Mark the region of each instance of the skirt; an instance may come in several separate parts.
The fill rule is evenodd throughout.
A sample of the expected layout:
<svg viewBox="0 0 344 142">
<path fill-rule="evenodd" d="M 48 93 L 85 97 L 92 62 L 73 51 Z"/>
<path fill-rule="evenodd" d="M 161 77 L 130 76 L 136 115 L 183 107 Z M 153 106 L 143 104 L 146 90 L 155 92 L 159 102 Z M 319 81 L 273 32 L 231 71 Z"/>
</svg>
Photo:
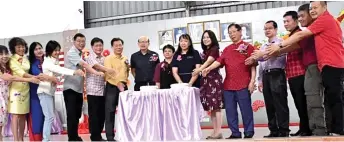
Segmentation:
<svg viewBox="0 0 344 142">
<path fill-rule="evenodd" d="M 211 71 L 207 76 L 202 78 L 201 80 L 200 95 L 201 102 L 203 106 L 204 110 L 209 111 L 214 110 L 218 110 L 224 108 L 223 101 L 223 92 L 224 94 L 223 88 L 222 77 L 218 71 Z"/>
</svg>

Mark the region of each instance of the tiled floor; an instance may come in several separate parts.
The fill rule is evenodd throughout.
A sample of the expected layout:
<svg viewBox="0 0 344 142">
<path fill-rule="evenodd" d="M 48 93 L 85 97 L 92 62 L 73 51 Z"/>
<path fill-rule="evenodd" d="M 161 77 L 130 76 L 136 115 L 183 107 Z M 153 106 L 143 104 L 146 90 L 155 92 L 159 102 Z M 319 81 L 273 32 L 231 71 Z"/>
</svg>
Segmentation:
<svg viewBox="0 0 344 142">
<path fill-rule="evenodd" d="M 263 136 L 268 134 L 269 133 L 268 128 L 255 128 L 255 135 L 253 139 L 245 139 L 239 140 L 240 141 L 266 141 L 270 142 L 277 141 L 321 141 L 344 141 L 344 137 L 337 136 L 321 137 L 297 137 L 283 138 L 279 138 L 269 139 L 263 138 Z M 210 134 L 211 134 L 211 130 L 203 130 L 203 138 L 201 141 L 211 142 L 218 141 L 238 141 L 238 140 L 228 140 L 224 139 L 220 140 L 208 140 L 204 139 Z M 52 141 L 66 141 L 68 140 L 67 135 L 53 135 L 52 137 Z M 223 128 L 222 133 L 224 137 L 228 137 L 230 136 L 230 132 L 229 129 L 224 129 Z M 86 134 L 81 136 L 84 141 L 90 141 L 89 134 Z M 296 131 L 297 131 L 298 127 L 292 127 L 290 128 L 292 133 Z M 12 138 L 10 137 L 6 137 L 5 136 L 4 141 L 12 141 Z M 25 137 L 24 141 L 29 141 L 28 137 Z M 103 138 L 105 138 L 105 134 L 103 134 Z M 243 129 L 240 130 L 243 131 Z"/>
</svg>

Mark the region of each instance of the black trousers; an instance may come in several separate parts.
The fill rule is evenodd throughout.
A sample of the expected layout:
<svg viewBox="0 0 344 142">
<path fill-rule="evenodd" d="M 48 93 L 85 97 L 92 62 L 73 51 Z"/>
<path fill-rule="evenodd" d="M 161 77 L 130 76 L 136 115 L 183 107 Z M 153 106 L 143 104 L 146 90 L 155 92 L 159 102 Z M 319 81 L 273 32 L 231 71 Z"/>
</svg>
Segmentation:
<svg viewBox="0 0 344 142">
<path fill-rule="evenodd" d="M 120 90 L 117 87 L 117 86 L 110 84 L 112 83 L 107 82 L 105 88 L 104 92 L 105 102 L 105 128 L 107 140 L 110 141 L 114 140 L 114 136 L 115 136 L 114 132 L 115 120 L 115 114 L 116 108 L 118 104 Z M 126 91 L 128 89 L 126 85 L 125 88 Z M 124 84 L 126 84 L 125 82 Z"/>
<path fill-rule="evenodd" d="M 344 131 L 343 121 L 344 117 L 344 111 L 343 107 L 344 101 L 343 102 L 344 96 L 344 83 L 343 85 L 344 79 L 344 68 L 336 68 L 328 66 L 324 66 L 322 70 L 321 76 L 322 76 L 323 83 L 325 90 L 324 92 L 325 96 L 325 104 L 328 108 L 331 114 L 333 114 L 331 123 L 332 123 L 331 127 L 333 133 L 340 133 Z"/>
<path fill-rule="evenodd" d="M 288 96 L 287 89 L 287 84 L 286 77 L 285 73 L 283 69 L 272 69 L 268 70 L 265 70 L 263 74 L 263 92 L 266 108 L 266 110 L 268 118 L 268 126 L 271 133 L 289 132 L 289 111 L 287 97 Z"/>
<path fill-rule="evenodd" d="M 147 86 L 148 84 L 151 85 L 155 85 L 155 82 L 149 81 L 145 82 L 136 82 L 134 86 L 134 91 L 140 91 L 140 87 L 143 86 Z"/>
<path fill-rule="evenodd" d="M 64 91 L 63 92 L 64 100 L 67 113 L 67 129 L 68 137 L 69 141 L 76 141 L 80 140 L 80 136 L 79 138 L 78 133 L 79 120 L 81 117 L 83 101 L 83 97 L 82 93 L 79 93 L 71 89 L 69 89 Z"/>
<path fill-rule="evenodd" d="M 103 96 L 99 96 L 87 95 L 88 107 L 88 111 L 89 119 L 88 117 L 89 125 L 89 129 L 91 134 L 90 139 L 93 141 L 101 141 L 102 139 L 101 134 L 103 130 L 104 126 L 105 118 L 105 97 Z"/>
<path fill-rule="evenodd" d="M 305 94 L 304 83 L 305 76 L 303 75 L 299 76 L 298 76 L 291 78 L 289 78 L 288 81 L 291 93 L 294 100 L 295 105 L 298 112 L 298 113 L 300 120 L 299 130 L 303 132 L 311 132 L 309 126 L 309 122 L 307 108 L 307 102 Z"/>
</svg>

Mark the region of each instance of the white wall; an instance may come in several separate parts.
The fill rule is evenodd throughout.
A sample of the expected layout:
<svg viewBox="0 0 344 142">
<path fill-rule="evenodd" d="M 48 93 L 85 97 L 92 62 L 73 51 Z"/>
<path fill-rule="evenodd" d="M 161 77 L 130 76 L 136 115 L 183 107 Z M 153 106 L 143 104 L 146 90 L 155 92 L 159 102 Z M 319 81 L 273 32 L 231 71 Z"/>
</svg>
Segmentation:
<svg viewBox="0 0 344 142">
<path fill-rule="evenodd" d="M 252 23 L 253 41 L 260 41 L 264 39 L 263 28 L 264 23 L 269 20 L 275 20 L 278 24 L 279 28 L 279 32 L 285 31 L 283 25 L 282 17 L 285 12 L 291 10 L 297 10 L 298 7 L 284 7 L 281 8 L 261 10 L 232 13 L 194 17 L 175 19 L 137 23 L 121 25 L 117 25 L 97 28 L 85 29 L 80 30 L 87 38 L 87 48 L 90 48 L 90 40 L 94 37 L 99 37 L 104 40 L 106 49 L 111 49 L 110 40 L 115 37 L 121 37 L 124 41 L 124 55 L 130 57 L 131 54 L 139 50 L 137 43 L 137 38 L 144 35 L 149 37 L 151 42 L 150 49 L 159 53 L 161 59 L 163 58 L 162 53 L 158 46 L 158 31 L 172 29 L 178 27 L 186 27 L 188 23 L 205 21 L 218 20 L 222 23 L 234 22 L 239 23 Z M 29 43 L 34 41 L 38 41 L 45 45 L 50 39 L 56 40 L 63 45 L 63 41 L 62 32 L 58 33 L 30 36 L 22 37 Z M 298 116 L 291 95 L 288 96 L 288 101 L 290 112 L 290 122 L 298 122 Z M 267 120 L 265 108 L 263 108 L 254 113 L 255 121 L 256 124 L 266 124 Z M 259 100 L 263 100 L 263 95 L 257 91 L 255 91 L 252 96 L 252 102 Z M 63 102 L 56 102 L 57 108 L 62 115 L 62 119 L 65 124 L 65 115 L 61 109 L 64 109 Z M 328 4 L 334 4 L 336 9 L 343 8 L 338 6 L 343 4 L 344 2 L 334 2 Z M 225 42 L 221 42 L 220 46 L 222 50 L 224 48 L 231 43 Z M 62 95 L 57 95 L 58 100 L 63 101 Z M 201 51 L 201 48 L 199 44 L 195 44 L 194 46 Z M 132 83 L 133 81 L 133 76 L 129 76 Z M 209 125 L 209 122 L 204 122 L 203 125 Z M 5 40 L 5 45 L 8 43 L 8 39 Z M 133 84 L 131 84 L 130 89 L 133 89 Z M 338 15 L 339 14 L 335 12 L 331 14 Z M 0 39 L 0 45 L 4 41 Z M 331 6 L 330 11 L 332 12 Z M 224 77 L 223 70 L 222 73 Z"/>
<path fill-rule="evenodd" d="M 28 0 L 14 1 L 8 0 L 2 0 L 0 3 L 0 15 L 1 19 L 0 34 L 0 38 L 7 38 L 15 36 L 24 36 L 40 34 L 58 32 L 70 29 L 84 29 L 84 14 L 78 12 L 78 8 L 79 9 L 83 10 L 83 0 Z"/>
</svg>

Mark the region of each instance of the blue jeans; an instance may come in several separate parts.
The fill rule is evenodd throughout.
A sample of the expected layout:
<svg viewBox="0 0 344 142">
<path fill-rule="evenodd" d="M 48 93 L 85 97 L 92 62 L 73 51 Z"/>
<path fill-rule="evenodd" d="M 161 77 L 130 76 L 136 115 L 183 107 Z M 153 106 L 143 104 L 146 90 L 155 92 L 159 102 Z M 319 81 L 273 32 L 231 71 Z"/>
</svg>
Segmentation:
<svg viewBox="0 0 344 142">
<path fill-rule="evenodd" d="M 241 137 L 241 133 L 239 130 L 239 124 L 238 117 L 237 106 L 238 104 L 242 115 L 242 116 L 244 128 L 244 134 L 247 135 L 254 135 L 254 127 L 253 112 L 251 104 L 251 97 L 249 92 L 247 88 L 243 88 L 245 89 L 237 90 L 238 91 L 226 90 L 224 92 L 224 96 L 225 106 L 227 121 L 229 127 L 232 132 L 232 135 L 235 136 Z"/>
<path fill-rule="evenodd" d="M 46 94 L 47 93 L 39 93 L 38 95 L 44 116 L 43 134 L 43 141 L 50 141 L 51 131 L 52 124 L 54 119 L 54 96 Z"/>
</svg>

